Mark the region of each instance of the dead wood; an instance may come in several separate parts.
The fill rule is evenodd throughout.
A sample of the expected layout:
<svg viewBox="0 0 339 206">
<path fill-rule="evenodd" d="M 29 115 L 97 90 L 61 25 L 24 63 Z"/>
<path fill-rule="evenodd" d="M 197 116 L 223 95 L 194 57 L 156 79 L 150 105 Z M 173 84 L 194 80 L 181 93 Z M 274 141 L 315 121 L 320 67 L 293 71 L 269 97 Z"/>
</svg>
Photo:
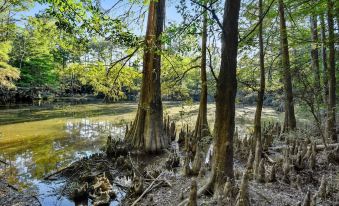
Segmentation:
<svg viewBox="0 0 339 206">
<path fill-rule="evenodd" d="M 131 206 L 135 206 L 143 197 L 144 196 L 154 188 L 153 186 L 157 180 L 161 177 L 163 173 L 161 173 L 157 178 L 153 180 L 153 181 L 140 196 L 135 200 Z M 160 183 L 161 184 L 156 184 L 158 185 L 162 184 Z"/>
</svg>

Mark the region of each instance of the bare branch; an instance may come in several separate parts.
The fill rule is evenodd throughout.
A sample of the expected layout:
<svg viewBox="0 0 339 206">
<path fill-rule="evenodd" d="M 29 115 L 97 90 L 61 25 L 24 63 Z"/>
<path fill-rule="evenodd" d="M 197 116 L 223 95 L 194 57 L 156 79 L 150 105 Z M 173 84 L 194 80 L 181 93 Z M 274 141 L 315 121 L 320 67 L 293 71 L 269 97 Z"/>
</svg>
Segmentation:
<svg viewBox="0 0 339 206">
<path fill-rule="evenodd" d="M 138 46 L 132 53 L 121 58 L 112 63 L 110 67 L 107 70 L 106 76 L 108 76 L 110 72 L 111 69 L 119 63 L 125 60 L 126 60 L 124 64 L 125 66 L 127 62 L 135 55 L 138 50 L 139 50 L 140 46 Z M 121 69 L 120 69 L 118 74 L 120 73 Z"/>
<path fill-rule="evenodd" d="M 211 70 L 211 72 L 216 82 L 218 82 L 218 78 L 217 78 L 215 73 L 214 70 L 212 63 L 212 57 L 211 52 L 209 48 L 207 48 L 208 53 L 209 57 L 209 66 Z"/>
</svg>

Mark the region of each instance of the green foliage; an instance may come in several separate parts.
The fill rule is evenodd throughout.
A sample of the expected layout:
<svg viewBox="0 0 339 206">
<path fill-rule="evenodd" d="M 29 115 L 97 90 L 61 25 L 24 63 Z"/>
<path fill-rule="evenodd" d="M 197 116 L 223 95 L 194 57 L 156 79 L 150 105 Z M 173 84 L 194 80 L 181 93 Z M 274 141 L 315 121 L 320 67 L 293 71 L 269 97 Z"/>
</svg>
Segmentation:
<svg viewBox="0 0 339 206">
<path fill-rule="evenodd" d="M 199 73 L 200 68 L 198 59 L 193 59 L 188 57 L 184 57 L 177 55 L 171 55 L 164 53 L 164 55 L 162 66 L 162 82 L 161 84 L 162 94 L 173 97 L 177 99 L 187 99 L 190 95 L 199 94 L 200 90 L 199 91 L 200 79 L 200 71 Z"/>
<path fill-rule="evenodd" d="M 127 29 L 127 24 L 121 19 L 113 18 L 108 15 L 97 6 L 94 1 L 88 0 L 67 0 L 63 1 L 57 0 L 38 0 L 38 2 L 43 3 L 50 5 L 50 6 L 46 11 L 45 15 L 52 17 L 56 19 L 55 23 L 58 28 L 63 30 L 71 34 L 75 35 L 79 38 L 85 41 L 89 41 L 93 38 L 99 37 L 107 39 L 116 44 L 128 46 L 136 46 L 140 40 Z"/>
<path fill-rule="evenodd" d="M 20 73 L 18 69 L 8 64 L 9 58 L 8 53 L 10 52 L 11 48 L 11 43 L 9 42 L 0 42 L 0 89 L 11 89 L 15 88 L 15 85 L 13 81 L 14 81 L 20 78 Z"/>
<path fill-rule="evenodd" d="M 95 64 L 85 65 L 75 64 L 71 64 L 66 68 L 60 72 L 60 77 L 63 79 L 69 78 L 71 77 L 78 80 L 81 85 L 87 85 L 91 86 L 94 90 L 96 94 L 100 93 L 111 99 L 125 98 L 125 93 L 122 91 L 129 91 L 138 90 L 138 84 L 140 81 L 141 76 L 137 69 L 132 67 L 126 67 L 121 69 L 122 65 L 118 64 L 112 68 L 108 74 L 106 68 L 102 62 L 98 62 Z"/>
<path fill-rule="evenodd" d="M 33 17 L 29 19 L 25 29 L 18 32 L 13 44 L 13 49 L 11 55 L 12 60 L 11 61 L 16 67 L 20 68 L 21 74 L 21 79 L 19 82 L 19 86 L 32 86 L 55 85 L 57 81 L 57 77 L 55 71 L 60 64 L 54 60 L 54 52 L 56 51 L 58 32 L 53 22 L 45 19 Z"/>
</svg>

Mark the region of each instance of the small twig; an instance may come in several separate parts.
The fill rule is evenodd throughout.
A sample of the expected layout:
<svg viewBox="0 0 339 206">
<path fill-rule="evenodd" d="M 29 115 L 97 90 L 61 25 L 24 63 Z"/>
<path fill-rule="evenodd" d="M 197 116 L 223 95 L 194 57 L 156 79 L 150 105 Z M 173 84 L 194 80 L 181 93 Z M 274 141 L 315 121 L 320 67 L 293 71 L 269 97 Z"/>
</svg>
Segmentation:
<svg viewBox="0 0 339 206">
<path fill-rule="evenodd" d="M 160 179 L 160 175 L 161 177 L 163 173 L 162 173 L 154 180 L 153 181 L 143 193 L 135 200 L 131 206 L 135 206 L 141 199 L 144 195 L 145 195 L 152 189 L 153 189 L 154 182 L 155 183 L 158 179 L 159 177 Z"/>
<path fill-rule="evenodd" d="M 0 158 L 0 163 L 2 163 L 6 165 L 8 165 L 10 164 L 5 161 L 6 160 L 1 160 Z"/>
<path fill-rule="evenodd" d="M 164 179 L 143 179 L 146 181 L 160 181 L 165 183 L 170 187 L 172 187 L 172 185 L 168 180 Z"/>
</svg>

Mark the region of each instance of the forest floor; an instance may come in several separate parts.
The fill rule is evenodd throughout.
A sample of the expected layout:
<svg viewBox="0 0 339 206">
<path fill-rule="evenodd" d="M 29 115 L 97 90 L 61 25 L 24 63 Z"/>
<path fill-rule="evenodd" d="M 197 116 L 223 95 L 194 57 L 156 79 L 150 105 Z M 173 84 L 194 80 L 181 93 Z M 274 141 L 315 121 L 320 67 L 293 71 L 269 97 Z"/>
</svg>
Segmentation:
<svg viewBox="0 0 339 206">
<path fill-rule="evenodd" d="M 115 158 L 110 158 L 103 154 L 97 154 L 74 163 L 68 167 L 49 175 L 45 179 L 51 181 L 65 179 L 66 185 L 56 192 L 70 199 L 74 199 L 76 189 L 82 188 L 85 182 L 93 186 L 97 178 L 104 175 L 108 178 L 113 187 L 116 197 L 112 199 L 111 205 L 132 205 L 137 200 L 136 205 L 178 205 L 181 201 L 189 196 L 191 183 L 193 179 L 197 180 L 198 188 L 202 187 L 208 180 L 210 173 L 210 167 L 203 165 L 207 169 L 196 176 L 185 176 L 184 171 L 184 155 L 183 146 L 173 142 L 170 149 L 160 154 L 150 156 L 138 154 L 123 155 Z M 275 138 L 273 144 L 266 153 L 269 158 L 265 158 L 265 168 L 266 178 L 270 175 L 273 160 L 277 166 L 277 182 L 257 183 L 252 177 L 249 183 L 249 197 L 251 205 L 297 205 L 302 201 L 309 190 L 312 196 L 317 192 L 323 175 L 327 183 L 327 193 L 325 199 L 317 199 L 317 205 L 339 205 L 339 164 L 329 163 L 327 159 L 328 152 L 319 149 L 316 156 L 316 165 L 314 169 L 309 169 L 305 160 L 303 169 L 291 168 L 289 184 L 283 181 L 281 164 L 283 157 L 283 150 L 278 148 L 286 144 L 279 138 Z M 7 184 L 4 180 L 0 180 L 0 205 L 40 205 L 36 197 L 25 192 L 21 192 Z M 249 134 L 253 119 L 254 107 L 242 107 L 237 109 L 236 122 L 240 138 L 243 138 Z M 182 109 L 175 108 L 166 113 L 177 122 L 178 128 L 188 123 L 195 123 L 197 106 L 193 105 Z M 239 188 L 242 175 L 246 168 L 248 151 L 244 148 L 235 153 L 234 161 L 235 183 Z M 322 144 L 320 138 L 313 128 L 304 128 L 288 135 L 289 139 L 298 139 L 304 141 L 310 139 L 318 144 Z M 204 195 L 198 198 L 198 205 L 223 205 L 216 197 Z M 170 168 L 165 164 L 171 155 L 173 150 L 179 154 L 180 162 L 178 167 Z M 136 194 L 133 190 L 134 176 L 143 176 L 143 192 Z M 279 115 L 272 109 L 265 109 L 263 113 L 267 121 L 278 121 Z M 202 147 L 205 155 L 212 141 L 212 137 L 204 139 Z M 213 122 L 215 107 L 209 104 L 208 118 L 209 122 Z M 75 198 L 75 204 L 86 204 L 90 201 L 85 194 L 84 199 Z M 234 200 L 228 204 L 234 205 Z M 209 128 L 213 128 L 212 123 Z"/>
<path fill-rule="evenodd" d="M 181 147 L 176 143 L 172 143 L 172 148 L 178 152 L 180 157 L 180 163 L 179 167 L 169 169 L 166 163 L 172 152 L 167 151 L 161 154 L 151 157 L 138 154 L 136 155 L 124 156 L 124 158 L 109 158 L 105 155 L 94 155 L 91 157 L 75 163 L 70 167 L 55 176 L 56 178 L 65 177 L 68 179 L 67 186 L 61 192 L 71 198 L 75 187 L 80 188 L 83 183 L 87 182 L 91 185 L 95 185 L 95 178 L 104 174 L 110 180 L 117 195 L 117 199 L 115 199 L 119 205 L 177 205 L 190 194 L 190 186 L 193 179 L 197 180 L 198 188 L 203 186 L 208 180 L 210 173 L 209 169 L 197 176 L 185 176 L 184 171 L 183 160 L 184 154 Z M 305 164 L 305 168 L 300 170 L 293 168 L 290 173 L 290 182 L 286 183 L 283 179 L 282 169 L 278 166 L 277 168 L 277 181 L 273 182 L 258 183 L 251 177 L 248 188 L 249 193 L 250 205 L 275 205 L 279 206 L 284 205 L 297 205 L 301 203 L 309 190 L 311 197 L 316 194 L 320 186 L 322 177 L 325 177 L 327 183 L 326 190 L 326 198 L 322 199 L 316 198 L 316 205 L 339 205 L 339 164 L 328 163 L 326 156 L 328 152 L 322 151 L 318 151 L 316 159 L 316 167 L 312 170 Z M 247 158 L 246 151 L 239 151 L 235 156 L 234 164 L 235 178 L 235 186 L 239 187 L 242 175 L 246 167 Z M 269 154 L 270 158 L 265 160 L 265 171 L 267 180 L 272 167 L 271 160 L 276 161 L 278 165 L 282 156 L 281 150 L 270 150 L 265 154 Z M 219 202 L 218 198 L 208 195 L 204 195 L 198 198 L 198 205 L 226 205 Z M 142 175 L 144 179 L 142 192 L 136 194 L 133 190 L 133 177 Z M 205 148 L 205 152 L 209 145 L 210 141 L 206 141 Z M 234 199 L 227 205 L 235 205 Z M 274 145 L 281 145 L 278 140 Z"/>
</svg>

